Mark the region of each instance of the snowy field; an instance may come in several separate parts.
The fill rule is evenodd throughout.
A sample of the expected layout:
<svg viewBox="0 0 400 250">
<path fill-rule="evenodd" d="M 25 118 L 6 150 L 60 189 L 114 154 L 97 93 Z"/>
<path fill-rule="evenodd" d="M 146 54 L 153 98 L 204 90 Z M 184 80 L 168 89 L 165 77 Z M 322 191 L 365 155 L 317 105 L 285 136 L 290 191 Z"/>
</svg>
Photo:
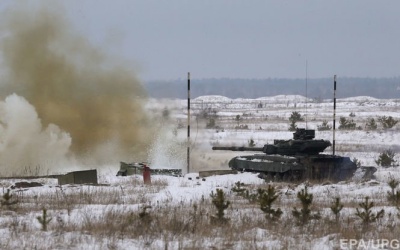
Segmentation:
<svg viewBox="0 0 400 250">
<path fill-rule="evenodd" d="M 98 167 L 100 185 L 67 185 L 59 186 L 56 179 L 46 178 L 25 180 L 17 179 L 0 179 L 4 194 L 10 189 L 12 205 L 6 205 L 4 195 L 0 215 L 0 249 L 7 249 L 332 249 L 400 249 L 400 211 L 388 200 L 389 180 L 400 180 L 400 167 L 378 167 L 375 161 L 384 150 L 393 150 L 397 164 L 400 160 L 400 123 L 389 129 L 383 129 L 379 123 L 376 130 L 365 129 L 367 119 L 390 116 L 400 121 L 400 99 L 382 100 L 366 97 L 357 97 L 337 100 L 336 119 L 336 129 L 339 125 L 339 117 L 345 117 L 354 121 L 360 129 L 354 130 L 336 130 L 336 154 L 356 159 L 364 166 L 374 166 L 378 169 L 373 180 L 362 181 L 358 172 L 351 180 L 335 183 L 309 180 L 299 183 L 271 182 L 267 183 L 252 173 L 198 178 L 198 171 L 228 169 L 228 160 L 237 155 L 251 154 L 251 152 L 234 152 L 212 151 L 212 145 L 245 146 L 252 140 L 258 147 L 277 139 L 291 139 L 293 133 L 289 131 L 289 118 L 293 112 L 298 112 L 305 118 L 305 122 L 298 122 L 296 126 L 317 129 L 325 120 L 332 127 L 333 113 L 333 100 L 313 100 L 298 96 L 280 96 L 255 99 L 231 99 L 220 96 L 203 96 L 191 101 L 191 158 L 190 173 L 186 173 L 187 100 L 163 100 L 149 99 L 145 108 L 161 125 L 157 141 L 147 159 L 137 159 L 137 161 L 148 161 L 151 168 L 181 168 L 185 174 L 181 177 L 151 176 L 152 185 L 144 185 L 142 175 L 123 177 L 115 176 L 119 168 L 119 163 Z M 282 209 L 283 213 L 277 223 L 269 223 L 259 205 L 252 197 L 259 188 L 266 189 L 269 185 L 275 187 L 279 195 L 272 207 Z M 312 213 L 318 213 L 320 218 L 299 226 L 291 211 L 302 208 L 296 194 L 306 187 L 313 194 Z M 355 213 L 367 196 L 374 202 L 372 214 L 384 209 L 384 216 L 370 223 L 367 228 Z M 210 195 L 218 189 L 224 190 L 225 197 L 230 203 L 225 212 L 226 222 L 216 223 L 211 219 L 217 212 Z M 337 222 L 330 208 L 336 197 L 340 197 L 343 207 Z M 22 181 L 37 182 L 44 186 L 26 188 L 13 188 L 14 184 Z M 333 131 L 316 131 L 316 137 L 332 141 Z M 240 183 L 248 191 L 248 195 L 240 195 L 232 189 Z M 47 210 L 48 221 L 46 231 L 40 221 L 44 219 L 43 209 Z M 212 118 L 216 124 L 210 128 L 205 128 Z M 333 149 L 327 148 L 326 153 L 331 154 Z M 69 167 L 73 171 L 77 166 Z M 400 192 L 398 185 L 395 192 Z"/>
</svg>

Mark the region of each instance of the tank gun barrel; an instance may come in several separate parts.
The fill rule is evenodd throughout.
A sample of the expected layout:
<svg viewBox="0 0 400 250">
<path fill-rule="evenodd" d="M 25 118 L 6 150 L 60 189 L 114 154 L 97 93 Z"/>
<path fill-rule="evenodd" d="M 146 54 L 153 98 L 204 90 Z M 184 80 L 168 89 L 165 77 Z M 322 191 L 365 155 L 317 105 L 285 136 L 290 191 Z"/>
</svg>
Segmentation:
<svg viewBox="0 0 400 250">
<path fill-rule="evenodd" d="M 247 147 L 241 146 L 243 147 L 233 146 L 232 147 L 226 146 L 215 146 L 211 148 L 213 149 L 211 150 L 218 150 L 235 151 L 263 151 L 263 147 Z"/>
</svg>

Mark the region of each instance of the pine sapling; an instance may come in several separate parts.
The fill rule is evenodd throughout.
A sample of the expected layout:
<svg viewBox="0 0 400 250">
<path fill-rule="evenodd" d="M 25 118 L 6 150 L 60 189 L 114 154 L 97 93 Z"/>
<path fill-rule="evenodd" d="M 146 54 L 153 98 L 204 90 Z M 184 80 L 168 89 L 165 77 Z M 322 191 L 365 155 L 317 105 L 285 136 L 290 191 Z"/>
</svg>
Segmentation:
<svg viewBox="0 0 400 250">
<path fill-rule="evenodd" d="M 265 214 L 268 221 L 273 222 L 279 219 L 282 214 L 281 208 L 275 209 L 272 208 L 273 201 L 274 203 L 279 196 L 274 186 L 269 185 L 267 190 L 258 189 L 259 198 L 260 208 Z"/>
<path fill-rule="evenodd" d="M 216 193 L 215 195 L 212 191 L 211 195 L 212 201 L 217 210 L 216 219 L 221 222 L 226 221 L 226 220 L 224 217 L 224 210 L 225 210 L 229 207 L 230 203 L 230 201 L 226 201 L 225 195 L 223 190 L 221 189 L 216 189 Z"/>
<path fill-rule="evenodd" d="M 382 209 L 378 212 L 376 214 L 371 211 L 372 207 L 374 207 L 374 202 L 370 202 L 369 199 L 368 195 L 366 198 L 365 196 L 365 202 L 359 203 L 360 208 L 364 210 L 360 210 L 359 208 L 356 208 L 356 216 L 357 216 L 362 219 L 363 227 L 364 230 L 368 229 L 369 224 L 374 222 L 378 219 L 382 218 L 384 215 L 384 210 Z"/>
<path fill-rule="evenodd" d="M 379 166 L 386 167 L 390 167 L 395 166 L 396 162 L 395 157 L 395 152 L 389 149 L 387 150 L 386 150 L 379 155 L 377 160 L 375 160 L 376 164 Z"/>
<path fill-rule="evenodd" d="M 36 217 L 39 222 L 42 226 L 42 231 L 47 231 L 47 226 L 50 222 L 52 220 L 51 216 L 49 219 L 47 213 L 47 209 L 45 208 L 43 208 L 42 212 L 42 216 L 38 216 Z"/>
<path fill-rule="evenodd" d="M 307 187 L 306 187 L 299 192 L 298 191 L 297 196 L 301 203 L 302 207 L 303 208 L 299 211 L 296 207 L 292 212 L 293 216 L 296 218 L 299 225 L 304 225 L 308 223 L 311 219 L 320 219 L 320 217 L 319 213 L 311 214 L 311 208 L 313 197 L 313 195 L 308 193 Z"/>
<path fill-rule="evenodd" d="M 193 233 L 193 235 L 196 231 L 197 230 L 199 221 L 202 215 L 202 212 L 200 211 L 198 211 L 198 205 L 195 203 L 194 202 L 193 208 L 193 212 L 190 213 L 190 221 L 191 221 L 190 225 L 192 225 L 191 229 L 191 233 Z"/>
<path fill-rule="evenodd" d="M 10 189 L 7 189 L 7 192 L 3 194 L 3 200 L 1 201 L 1 205 L 7 206 L 8 207 L 12 205 L 17 203 L 17 201 L 12 201 L 12 197 L 14 196 L 10 193 Z"/>
<path fill-rule="evenodd" d="M 241 181 L 236 182 L 234 188 L 233 186 L 231 190 L 239 195 L 242 195 L 244 191 L 245 193 L 246 189 L 245 187 L 244 189 L 245 184 L 240 182 Z"/>
<path fill-rule="evenodd" d="M 243 194 L 242 196 L 246 199 L 251 203 L 258 203 L 259 201 L 259 194 L 254 192 L 250 192 L 250 191 L 246 189 Z"/>
<path fill-rule="evenodd" d="M 151 221 L 151 217 L 149 212 L 147 212 L 147 209 L 151 209 L 153 207 L 149 206 L 143 206 L 142 209 L 143 210 L 139 213 L 139 217 L 142 222 L 147 223 Z"/>
<path fill-rule="evenodd" d="M 291 131 L 295 131 L 297 128 L 296 121 L 291 121 L 290 125 L 288 130 Z"/>
<path fill-rule="evenodd" d="M 3 194 L 3 197 L 4 203 L 8 203 L 11 199 L 12 198 L 12 194 L 10 194 L 10 189 L 7 189 L 7 192 Z"/>
<path fill-rule="evenodd" d="M 392 205 L 396 206 L 396 207 L 400 205 L 400 191 L 396 191 L 396 187 L 399 185 L 399 181 L 398 181 L 393 178 L 388 182 L 389 187 L 390 186 L 391 189 L 392 190 L 387 192 L 387 197 L 389 202 L 393 204 Z"/>
<path fill-rule="evenodd" d="M 398 212 L 397 217 L 398 215 L 399 220 L 400 218 L 400 206 L 395 207 L 397 208 Z"/>
<path fill-rule="evenodd" d="M 340 199 L 340 197 L 336 197 L 335 200 L 330 208 L 331 208 L 332 213 L 335 215 L 335 221 L 337 225 L 339 222 L 340 213 L 343 208 L 343 204 L 341 204 Z"/>
</svg>

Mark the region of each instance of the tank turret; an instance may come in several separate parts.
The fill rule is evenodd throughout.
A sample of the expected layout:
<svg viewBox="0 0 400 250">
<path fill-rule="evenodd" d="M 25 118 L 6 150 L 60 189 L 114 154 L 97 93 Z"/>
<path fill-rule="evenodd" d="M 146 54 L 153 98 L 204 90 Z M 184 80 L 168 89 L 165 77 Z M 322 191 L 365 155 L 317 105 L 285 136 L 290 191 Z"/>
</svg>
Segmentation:
<svg viewBox="0 0 400 250">
<path fill-rule="evenodd" d="M 243 156 L 237 156 L 230 160 L 229 167 L 236 170 L 258 172 L 267 178 L 282 179 L 286 179 L 290 180 L 303 178 L 320 179 L 329 179 L 337 181 L 343 180 L 352 176 L 356 169 L 356 164 L 351 161 L 348 157 L 334 156 L 336 155 L 321 154 L 325 149 L 331 146 L 331 142 L 327 140 L 315 139 L 315 130 L 305 129 L 297 129 L 293 134 L 293 139 L 287 140 L 274 140 L 274 144 L 266 144 L 262 147 L 234 147 L 220 146 L 211 148 L 215 150 L 246 151 L 261 152 L 264 154 L 259 154 Z"/>
<path fill-rule="evenodd" d="M 211 149 L 216 150 L 220 150 L 243 151 L 259 151 L 269 155 L 272 154 L 276 154 L 289 156 L 298 155 L 315 155 L 320 153 L 324 151 L 327 147 L 331 146 L 330 142 L 326 140 L 315 140 L 315 130 L 297 129 L 293 134 L 293 139 L 289 140 L 274 140 L 274 144 L 265 144 L 264 147 L 224 147 L 226 146 L 218 147 L 216 146 Z"/>
</svg>

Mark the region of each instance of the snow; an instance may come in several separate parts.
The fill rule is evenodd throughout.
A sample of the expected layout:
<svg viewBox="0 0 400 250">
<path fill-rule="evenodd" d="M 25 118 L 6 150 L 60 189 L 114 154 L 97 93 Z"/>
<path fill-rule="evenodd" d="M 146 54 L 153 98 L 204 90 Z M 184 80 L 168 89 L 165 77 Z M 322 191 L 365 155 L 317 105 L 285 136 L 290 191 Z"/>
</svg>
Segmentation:
<svg viewBox="0 0 400 250">
<path fill-rule="evenodd" d="M 376 166 L 377 171 L 373 180 L 363 181 L 358 172 L 351 180 L 337 183 L 320 183 L 310 180 L 299 183 L 271 182 L 267 183 L 254 173 L 242 173 L 199 178 L 199 170 L 228 169 L 227 163 L 232 157 L 252 154 L 252 152 L 228 152 L 211 150 L 211 145 L 246 146 L 251 137 L 258 147 L 277 139 L 292 139 L 292 132 L 288 131 L 288 118 L 294 110 L 306 116 L 308 122 L 300 122 L 298 127 L 316 128 L 323 120 L 332 121 L 332 104 L 329 99 L 317 103 L 300 96 L 281 96 L 253 99 L 232 99 L 221 96 L 205 96 L 194 99 L 193 113 L 200 112 L 202 103 L 217 110 L 220 129 L 204 129 L 204 122 L 197 122 L 192 116 L 191 161 L 191 172 L 179 177 L 152 175 L 152 185 L 144 185 L 142 175 L 123 177 L 115 176 L 119 168 L 118 163 L 97 168 L 100 186 L 80 185 L 70 185 L 58 186 L 57 179 L 45 178 L 31 180 L 13 179 L 0 180 L 4 192 L 18 181 L 32 181 L 43 183 L 43 187 L 14 189 L 11 193 L 20 200 L 16 210 L 1 209 L 0 214 L 0 249 L 167 249 L 218 249 L 340 249 L 340 239 L 394 239 L 400 225 L 400 219 L 395 216 L 399 212 L 387 202 L 387 193 L 390 189 L 386 182 L 393 178 L 400 181 L 400 167 L 383 168 L 376 165 L 375 160 L 384 149 L 390 148 L 397 153 L 396 159 L 399 163 L 400 141 L 399 124 L 392 129 L 369 131 L 363 129 L 354 131 L 336 130 L 336 154 L 358 159 L 365 166 Z M 203 218 L 207 218 L 216 211 L 210 201 L 210 194 L 222 188 L 231 204 L 225 215 L 232 221 L 231 230 L 211 226 L 203 238 L 189 237 L 182 233 L 174 236 L 164 232 L 157 238 L 151 238 L 152 234 L 136 236 L 128 235 L 119 236 L 114 233 L 97 233 L 93 227 L 101 227 L 101 220 L 114 216 L 108 223 L 117 223 L 118 215 L 138 214 L 145 206 L 150 206 L 149 213 L 155 213 L 169 209 L 165 217 L 171 216 L 182 208 L 192 209 L 195 203 L 204 214 Z M 361 225 L 359 219 L 354 215 L 356 209 L 367 195 L 376 203 L 373 211 L 385 209 L 385 217 L 374 227 L 374 231 L 361 235 L 346 235 L 346 231 L 335 232 L 322 226 L 332 218 L 330 208 L 332 200 L 339 196 L 345 207 L 341 213 L 341 223 L 353 234 Z M 354 121 L 363 127 L 366 118 L 391 115 L 398 118 L 399 100 L 382 100 L 363 96 L 338 100 L 336 117 L 349 117 L 350 111 L 355 113 Z M 236 195 L 232 189 L 238 181 L 254 191 L 261 186 L 274 185 L 280 193 L 278 203 L 284 213 L 281 225 L 275 227 L 264 222 L 264 216 L 258 206 Z M 154 167 L 162 167 L 163 162 L 170 167 L 179 167 L 185 171 L 185 147 L 170 149 L 180 141 L 186 141 L 186 129 L 178 129 L 175 137 L 165 132 L 158 141 L 159 146 L 152 152 Z M 306 187 L 313 196 L 317 207 L 324 219 L 303 229 L 295 225 L 291 212 L 292 207 L 299 207 L 296 193 Z M 187 119 L 184 100 L 160 100 L 150 99 L 146 106 L 150 110 L 161 112 L 166 106 L 171 112 L 171 121 Z M 52 220 L 49 224 L 49 232 L 40 231 L 41 226 L 36 217 L 42 215 L 42 207 L 47 207 Z M 332 140 L 332 131 L 316 131 L 316 139 Z M 238 230 L 234 226 L 247 220 L 252 221 Z M 234 129 L 238 123 L 249 125 L 249 129 Z M 58 141 L 61 135 L 49 133 L 51 140 Z M 168 131 L 174 126 L 166 127 L 159 131 Z M 393 234 L 388 233 L 388 227 L 393 227 Z M 73 169 L 78 166 L 67 166 L 65 170 Z M 240 115 L 241 121 L 235 121 L 236 115 Z M 265 107 L 256 108 L 261 101 Z M 325 152 L 332 152 L 330 147 Z M 123 221 L 119 225 L 125 225 Z"/>
<path fill-rule="evenodd" d="M 197 101 L 204 102 L 230 102 L 233 100 L 231 99 L 223 96 L 217 95 L 210 95 L 208 96 L 201 96 L 194 99 L 192 100 L 195 102 L 199 102 Z"/>
</svg>

